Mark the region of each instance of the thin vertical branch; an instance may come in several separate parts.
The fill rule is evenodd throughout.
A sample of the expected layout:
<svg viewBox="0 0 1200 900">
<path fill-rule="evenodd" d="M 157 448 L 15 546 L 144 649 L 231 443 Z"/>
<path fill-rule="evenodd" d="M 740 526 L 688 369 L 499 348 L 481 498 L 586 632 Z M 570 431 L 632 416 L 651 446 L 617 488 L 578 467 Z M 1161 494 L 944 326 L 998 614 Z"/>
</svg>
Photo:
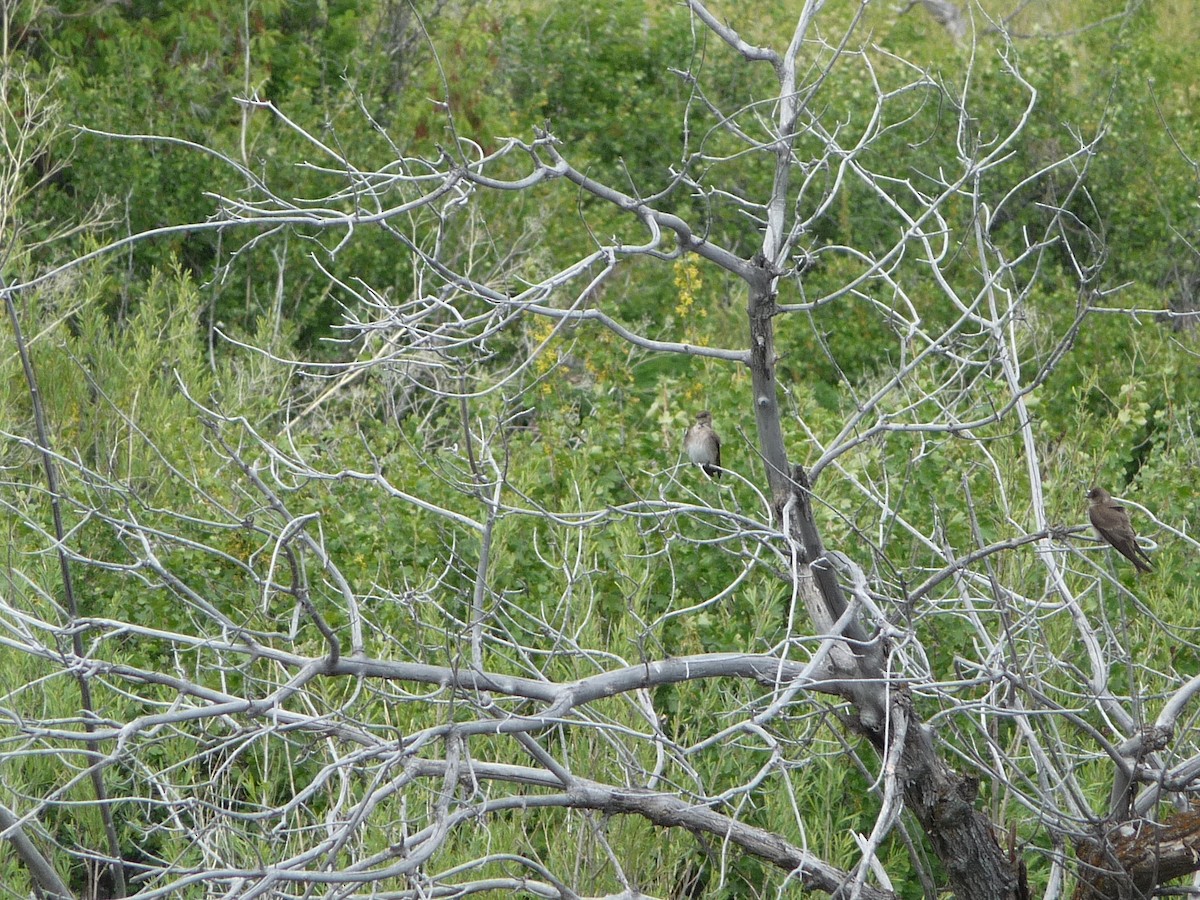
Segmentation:
<svg viewBox="0 0 1200 900">
<path fill-rule="evenodd" d="M 81 631 L 73 627 L 79 616 L 69 557 L 64 543 L 65 538 L 58 477 L 41 395 L 35 372 L 21 328 L 12 292 L 1 275 L 0 284 L 30 396 L 38 446 L 46 479 L 53 520 L 54 533 L 63 587 L 63 598 L 70 618 L 72 654 L 78 660 L 83 660 L 85 653 Z M 108 842 L 114 893 L 118 897 L 126 897 L 126 879 L 119 841 L 102 773 L 107 760 L 97 740 L 85 740 L 87 755 L 91 763 L 90 776 Z M 95 730 L 95 712 L 87 672 L 75 666 L 75 677 L 80 693 L 84 729 L 91 735 Z"/>
</svg>

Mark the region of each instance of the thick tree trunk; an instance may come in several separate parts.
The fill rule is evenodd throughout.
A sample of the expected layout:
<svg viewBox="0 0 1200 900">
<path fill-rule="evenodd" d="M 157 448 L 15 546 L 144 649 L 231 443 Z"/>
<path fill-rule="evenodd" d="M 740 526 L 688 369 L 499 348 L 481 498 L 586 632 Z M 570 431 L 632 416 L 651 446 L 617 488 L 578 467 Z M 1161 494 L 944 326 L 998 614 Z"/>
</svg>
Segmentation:
<svg viewBox="0 0 1200 900">
<path fill-rule="evenodd" d="M 930 739 L 928 727 L 914 725 L 909 726 L 903 757 L 905 803 L 921 824 L 948 877 L 955 900 L 1029 900 L 1030 895 L 1023 861 L 1002 849 L 997 841 L 995 827 L 985 815 L 974 808 L 978 783 L 957 774 L 940 759 Z"/>
<path fill-rule="evenodd" d="M 777 275 L 761 255 L 752 262 L 762 276 L 751 280 L 748 307 L 750 330 L 750 363 L 760 446 L 778 517 L 798 553 L 793 578 L 818 634 L 840 633 L 848 640 L 829 656 L 855 712 L 849 725 L 862 734 L 886 757 L 892 735 L 904 741 L 900 776 L 906 804 L 922 825 L 945 871 L 956 900 L 1029 900 L 1022 863 L 999 847 L 991 821 L 973 807 L 977 785 L 958 775 L 940 759 L 925 727 L 913 718 L 910 699 L 905 691 L 888 683 L 885 649 L 881 640 L 869 634 L 857 617 L 835 629 L 849 607 L 826 553 L 813 513 L 807 476 L 801 466 L 790 468 L 783 439 L 776 384 L 773 319 L 776 309 L 773 287 Z"/>
</svg>

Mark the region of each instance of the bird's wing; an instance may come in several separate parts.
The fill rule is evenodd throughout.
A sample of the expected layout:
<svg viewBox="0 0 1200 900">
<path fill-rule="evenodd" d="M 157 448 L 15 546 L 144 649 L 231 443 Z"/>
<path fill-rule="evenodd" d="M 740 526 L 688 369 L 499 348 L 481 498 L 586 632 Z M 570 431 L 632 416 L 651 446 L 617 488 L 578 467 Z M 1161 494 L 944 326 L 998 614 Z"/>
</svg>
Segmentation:
<svg viewBox="0 0 1200 900">
<path fill-rule="evenodd" d="M 1114 543 L 1114 547 L 1134 565 L 1139 571 L 1148 572 L 1153 571 L 1148 557 L 1138 544 L 1131 532 L 1122 543 Z"/>
<path fill-rule="evenodd" d="M 1123 548 L 1132 538 L 1126 529 L 1119 527 L 1106 527 L 1096 526 L 1096 529 L 1104 540 L 1117 549 L 1124 553 L 1125 552 Z"/>
<path fill-rule="evenodd" d="M 1114 501 L 1111 501 L 1103 505 L 1108 509 L 1113 511 L 1117 515 L 1126 521 L 1128 521 L 1128 514 L 1122 504 Z"/>
<path fill-rule="evenodd" d="M 1109 501 L 1089 511 L 1089 516 L 1095 529 L 1103 539 L 1131 562 L 1139 571 L 1148 572 L 1152 571 L 1149 558 L 1139 545 L 1127 512 L 1121 504 Z"/>
<path fill-rule="evenodd" d="M 721 468 L 721 443 L 719 437 L 714 431 L 712 434 L 713 443 L 715 451 L 715 464 L 718 469 Z"/>
<path fill-rule="evenodd" d="M 1148 572 L 1152 570 L 1148 562 L 1149 559 L 1137 543 L 1135 534 L 1126 519 L 1119 528 L 1097 528 L 1101 536 L 1115 549 L 1132 563 L 1138 570 Z"/>
<path fill-rule="evenodd" d="M 1150 558 L 1138 543 L 1136 533 L 1133 528 L 1126 510 L 1121 504 L 1111 503 L 1110 508 L 1121 517 L 1121 531 L 1125 539 L 1124 545 L 1116 548 L 1125 556 L 1141 571 L 1152 571 Z"/>
</svg>

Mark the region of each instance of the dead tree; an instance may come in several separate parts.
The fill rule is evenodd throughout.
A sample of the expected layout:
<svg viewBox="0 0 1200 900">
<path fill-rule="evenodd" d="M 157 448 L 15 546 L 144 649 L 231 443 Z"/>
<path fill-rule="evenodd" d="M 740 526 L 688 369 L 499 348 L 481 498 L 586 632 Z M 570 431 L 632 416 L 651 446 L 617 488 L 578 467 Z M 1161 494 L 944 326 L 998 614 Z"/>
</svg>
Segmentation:
<svg viewBox="0 0 1200 900">
<path fill-rule="evenodd" d="M 410 898 L 508 890 L 566 899 L 592 887 L 576 870 L 585 844 L 630 898 L 642 890 L 610 828 L 625 816 L 694 836 L 718 879 L 727 876 L 731 846 L 814 892 L 879 900 L 896 896 L 879 849 L 898 834 L 929 898 L 943 879 L 958 900 L 1030 898 L 1029 859 L 1038 859 L 1044 897 L 1062 897 L 1074 865 L 1077 897 L 1132 896 L 1195 868 L 1193 812 L 1154 824 L 1165 797 L 1190 791 L 1200 748 L 1178 741 L 1172 728 L 1195 687 L 1173 691 L 1149 731 L 1140 727 L 1134 694 L 1113 691 L 1114 650 L 1080 596 L 1121 586 L 1072 544 L 1073 528 L 1053 523 L 1030 401 L 1104 299 L 1062 222 L 1102 136 L 1085 137 L 1039 171 L 1006 176 L 1001 166 L 1026 130 L 1038 96 L 1013 63 L 1008 74 L 1027 100 L 1010 122 L 974 120 L 970 78 L 956 87 L 856 42 L 855 20 L 833 44 L 820 37 L 821 0 L 805 2 L 785 48 L 750 42 L 697 0 L 689 13 L 740 64 L 772 73 L 772 97 L 725 109 L 690 67 L 678 71 L 694 110 L 676 167 L 654 189 L 610 184 L 577 164 L 551 127 L 484 146 L 457 132 L 443 151 L 372 170 L 257 97 L 240 101 L 306 137 L 337 188 L 321 199 L 292 200 L 239 162 L 209 151 L 243 177 L 245 193 L 221 198 L 217 217 L 177 228 L 245 236 L 244 256 L 280 232 L 337 236 L 312 263 L 344 303 L 340 333 L 357 355 L 337 365 L 285 358 L 260 345 L 244 352 L 319 383 L 274 434 L 244 416 L 233 398 L 174 384 L 207 431 L 208 455 L 231 486 L 218 497 L 141 433 L 134 413 L 95 397 L 195 498 L 196 508 L 161 509 L 139 497 L 137 485 L 42 432 L 10 439 L 47 459 L 61 483 L 48 491 L 112 540 L 110 555 L 88 554 L 76 529 L 45 530 L 27 505 L 12 513 L 68 571 L 105 573 L 178 605 L 181 625 L 69 611 L 29 573 L 26 593 L 0 607 L 9 654 L 43 668 L 46 680 L 100 684 L 124 714 L 76 721 L 23 713 L 18 748 L 87 773 L 129 772 L 104 807 L 156 811 L 149 832 L 182 840 L 189 856 L 137 859 L 137 889 L 158 897 L 206 882 L 233 896 L 383 893 Z M 529 421 L 535 365 L 565 333 L 611 334 L 636 354 L 681 356 L 750 371 L 743 411 L 755 424 L 736 464 L 728 431 L 723 469 L 739 494 L 700 494 L 679 465 L 643 464 L 624 504 L 547 508 L 514 488 L 510 436 Z M 606 289 L 634 261 L 666 263 L 695 259 L 737 284 L 749 339 L 717 347 L 642 332 L 621 317 Z M 859 305 L 882 329 L 879 374 L 850 385 L 847 417 L 834 428 L 805 419 L 804 385 L 780 384 L 777 324 L 836 305 Z M 786 796 L 818 733 L 843 743 L 845 763 L 868 775 L 878 813 L 853 834 L 859 857 L 847 867 L 744 816 L 763 796 Z M 353 459 L 326 455 L 316 422 L 361 383 L 397 385 L 399 416 L 429 407 L 458 415 L 454 435 L 422 447 L 421 467 L 455 491 L 454 504 L 421 494 L 365 433 Z M 511 253 L 475 254 L 504 198 L 558 188 L 621 213 L 631 230 L 541 269 Z M 671 652 L 661 637 L 668 622 L 694 621 L 764 573 L 785 598 L 787 635 L 772 647 L 731 653 Z M 376 580 L 352 574 L 330 531 L 342 490 L 377 497 L 381 516 L 414 516 L 413 545 L 387 548 L 398 558 L 434 547 L 428 574 Z M 634 525 L 643 545 L 619 561 L 645 567 L 618 626 L 637 625 L 619 650 L 596 637 L 596 596 L 605 589 L 584 543 L 613 524 Z M 896 496 L 905 476 L 871 453 L 901 438 L 914 447 L 904 466 L 968 464 L 997 482 L 979 506 L 966 470 L 924 525 Z M 397 297 L 339 270 L 341 249 L 366 228 L 383 229 L 418 273 L 410 296 Z M 954 137 L 936 171 L 913 171 L 876 151 L 918 112 L 948 109 Z M 728 548 L 738 575 L 699 600 L 675 593 L 638 607 L 654 568 L 687 569 L 698 548 Z M 1076 309 L 1057 330 L 1031 338 L 1030 309 L 1050 251 L 1072 260 L 1081 286 Z M 657 691 L 706 684 L 729 686 L 728 705 L 700 737 L 672 732 Z M 1063 206 L 1046 210 L 1041 230 L 1005 244 L 992 226 L 1024 185 L 1055 173 Z M 878 208 L 888 240 L 863 247 L 818 237 L 850 186 Z M 492 554 L 514 521 L 555 592 L 536 595 L 498 570 Z M 943 616 L 968 624 L 973 655 L 957 655 L 954 672 L 933 671 L 931 627 Z M 822 91 L 846 67 L 872 92 L 865 116 L 838 119 Z M 1075 763 L 1086 755 L 1107 757 L 1115 774 L 1108 809 L 1093 809 Z M 256 602 L 232 609 L 175 554 L 235 575 Z M 58 784 L 40 794 L 12 797 L 8 834 L 69 802 Z M 734 208 L 755 240 L 749 251 L 719 241 L 704 210 Z M 507 369 L 495 363 L 488 342 L 533 321 L 542 327 Z M 759 196 L 717 178 L 744 158 L 764 160 L 771 175 Z M 760 761 L 728 784 L 707 778 L 696 761 L 710 753 Z M 238 772 L 251 757 L 263 782 L 288 772 L 282 796 L 262 803 Z M 9 284 L 6 299 L 53 283 L 78 261 Z M 545 814 L 558 841 L 502 843 Z M 1000 440 L 1025 474 L 1007 485 L 993 448 Z M 811 273 L 833 264 L 846 273 L 833 290 L 816 291 Z M 120 865 L 112 847 L 74 850 L 96 864 Z M 899 533 L 912 563 L 892 564 L 886 546 Z M 267 861 L 251 851 L 265 834 L 278 851 Z M 678 197 L 697 198 L 698 214 L 675 211 Z M 851 538 L 825 539 L 842 522 Z M 996 564 L 1020 554 L 1017 572 Z M 787 825 L 805 834 L 801 811 Z"/>
</svg>

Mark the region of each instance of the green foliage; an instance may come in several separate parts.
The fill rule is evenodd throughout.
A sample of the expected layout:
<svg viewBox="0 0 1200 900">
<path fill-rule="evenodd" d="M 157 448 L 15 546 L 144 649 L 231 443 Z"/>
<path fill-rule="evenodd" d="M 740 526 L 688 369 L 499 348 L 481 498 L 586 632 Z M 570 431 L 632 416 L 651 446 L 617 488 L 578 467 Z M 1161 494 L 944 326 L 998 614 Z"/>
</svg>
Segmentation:
<svg viewBox="0 0 1200 900">
<path fill-rule="evenodd" d="M 646 128 L 647 121 L 678 124 L 687 92 L 679 77 L 668 69 L 686 70 L 696 57 L 686 13 L 673 5 L 642 0 L 619 0 L 613 3 L 570 7 L 529 3 L 519 8 L 503 25 L 509 90 L 523 130 L 548 120 L 554 133 L 572 147 L 572 153 L 595 161 L 597 175 L 645 195 L 661 188 L 668 178 L 668 167 L 679 162 L 683 151 L 682 134 L 664 135 L 659 128 Z"/>
<path fill-rule="evenodd" d="M 1172 295 L 1183 289 L 1188 300 L 1195 284 L 1196 255 L 1191 249 L 1200 219 L 1195 202 L 1196 172 L 1184 153 L 1194 158 L 1200 146 L 1200 128 L 1191 99 L 1177 86 L 1191 83 L 1198 73 L 1195 56 L 1182 52 L 1178 42 L 1161 40 L 1161 23 L 1145 9 L 1132 16 L 1109 60 L 1114 94 L 1108 107 L 1106 152 L 1098 158 L 1094 192 L 1114 253 L 1114 279 L 1131 278 L 1152 286 L 1169 287 Z"/>
<path fill-rule="evenodd" d="M 398 421 L 385 410 L 383 374 L 367 376 L 284 436 L 282 411 L 312 397 L 277 360 L 209 342 L 212 326 L 278 357 L 347 359 L 360 349 L 326 341 L 354 298 L 330 286 L 308 257 L 398 298 L 423 289 L 392 234 L 362 228 L 334 259 L 327 251 L 343 237 L 296 229 L 228 257 L 250 233 L 176 235 L 136 245 L 129 258 L 80 271 L 20 300 L 56 445 L 63 453 L 71 547 L 80 557 L 82 614 L 189 634 L 198 615 L 154 574 L 121 570 L 137 558 L 121 520 L 177 536 L 155 548 L 164 568 L 238 629 L 277 638 L 291 627 L 296 587 L 263 521 L 281 524 L 220 445 L 226 440 L 259 466 L 275 465 L 253 433 L 343 475 L 281 487 L 292 516 L 312 515 L 323 548 L 363 593 L 368 655 L 441 664 L 464 660 L 482 537 L 349 473 L 380 470 L 395 488 L 467 517 L 482 515 L 458 404 L 433 400 Z M 335 178 L 293 165 L 315 151 L 263 110 L 244 115 L 231 98 L 257 94 L 367 167 L 387 165 L 398 148 L 432 154 L 462 136 L 489 150 L 547 119 L 574 165 L 635 195 L 662 188 L 687 148 L 721 158 L 734 145 L 671 67 L 701 73 L 712 101 L 730 112 L 757 96 L 763 82 L 723 46 L 698 42 L 684 9 L 632 0 L 577 8 L 535 2 L 474 6 L 431 25 L 431 46 L 412 44 L 422 64 L 403 74 L 382 34 L 389 5 L 361 0 L 233 5 L 140 1 L 44 21 L 44 35 L 20 49 L 34 68 L 58 74 L 68 119 L 98 130 L 166 134 L 215 149 L 265 175 L 283 196 L 321 196 Z M 545 649 L 545 659 L 495 651 L 490 670 L 571 680 L 624 661 L 777 647 L 798 611 L 767 565 L 752 567 L 753 544 L 700 513 L 643 518 L 627 511 L 639 497 L 702 501 L 767 517 L 752 489 L 731 478 L 713 484 L 680 461 L 680 437 L 696 408 L 714 409 L 728 467 L 761 482 L 746 371 L 712 361 L 634 351 L 607 330 L 530 321 L 492 339 L 496 372 L 546 345 L 505 397 L 471 398 L 472 429 L 495 426 L 512 505 L 560 512 L 562 522 L 509 512 L 495 523 L 487 581 L 504 600 L 486 626 Z M 1196 176 L 1183 154 L 1200 152 L 1191 88 L 1200 73 L 1185 41 L 1162 42 L 1163 17 L 1145 4 L 1114 33 L 981 46 L 969 80 L 972 147 L 985 146 L 1023 114 L 1030 95 L 1007 76 L 1005 53 L 1039 91 L 1025 137 L 983 181 L 995 238 L 1016 253 L 1065 204 L 1072 224 L 1061 237 L 1090 262 L 1088 235 L 1104 233 L 1110 249 L 1101 287 L 1127 284 L 1105 304 L 1162 309 L 1164 285 L 1177 300 L 1196 270 Z M 1090 315 L 1054 375 L 1026 399 L 1060 521 L 1082 521 L 1081 490 L 1100 481 L 1175 523 L 1192 517 L 1199 387 L 1194 336 L 1143 316 Z M 947 586 L 906 607 L 900 599 L 940 562 L 932 549 L 896 526 L 896 516 L 958 548 L 1007 538 L 1020 517 L 1027 462 L 1007 422 L 963 436 L 894 433 L 848 451 L 819 483 L 827 545 L 850 548 L 897 588 L 888 613 L 919 630 L 939 679 L 975 652 L 976 627 Z M 779 378 L 793 413 L 787 437 L 797 459 L 810 462 L 857 408 L 910 350 L 889 309 L 900 300 L 874 277 L 809 314 L 778 317 Z M 79 136 L 66 170 L 24 208 L 37 237 L 96 201 L 112 201 L 113 236 L 209 217 L 215 192 L 234 196 L 243 186 L 233 169 L 183 146 Z M 783 720 L 771 736 L 786 746 L 787 768 L 737 800 L 740 818 L 812 843 L 831 863 L 855 864 L 852 834 L 878 811 L 868 786 L 822 729 Z M 515 285 L 593 249 L 596 235 L 645 236 L 621 214 L 586 203 L 556 184 L 521 199 L 484 197 L 439 237 L 485 271 L 519 248 L 521 265 L 497 278 Z M 637 332 L 700 346 L 744 347 L 743 286 L 691 258 L 626 264 L 605 284 L 604 311 Z M 151 751 L 205 802 L 247 809 L 285 802 L 316 777 L 323 757 L 315 739 L 250 742 L 225 756 L 204 752 L 229 734 L 156 737 Z M 851 177 L 807 237 L 815 266 L 781 285 L 781 302 L 816 301 L 859 277 L 867 266 L 839 246 L 870 253 L 893 242 L 903 220 L 873 191 Z M 926 189 L 957 164 L 955 97 L 925 87 L 889 100 L 884 130 L 855 161 Z M 649 893 L 667 894 L 684 877 L 698 876 L 708 897 L 765 893 L 783 877 L 743 857 L 720 887 L 693 839 L 621 817 L 602 834 Z M 14 599 L 43 611 L 62 596 L 39 461 L 25 444 L 5 444 L 7 545 L 29 583 Z M 494 846 L 520 847 L 565 870 L 606 857 L 601 833 L 587 818 L 551 811 L 535 820 L 505 816 L 456 834 L 443 855 L 451 861 Z M 266 661 L 237 668 L 204 647 L 178 657 L 148 638 L 120 637 L 97 651 L 128 665 L 179 666 L 207 688 L 264 696 L 281 678 Z M 683 746 L 703 739 L 729 710 L 762 702 L 759 685 L 690 684 L 658 689 L 659 725 Z M 878 54 L 851 58 L 828 74 L 826 118 L 851 132 L 872 114 L 874 77 L 894 89 L 914 74 Z M 1082 291 L 1064 252 L 1029 299 L 1021 340 L 1034 364 L 1072 324 Z M 0 671 L 11 707 L 62 720 L 79 714 L 73 682 L 41 694 L 52 667 L 6 651 Z M 349 678 L 315 685 L 313 702 L 347 708 L 379 733 L 406 735 L 431 724 L 409 697 L 359 699 Z M 916 15 L 872 21 L 897 54 L 939 62 L 941 84 L 964 86 L 966 60 Z M 1194 653 L 1107 595 L 1093 601 L 1157 672 L 1194 671 Z M 1164 619 L 1188 622 L 1194 568 L 1186 551 L 1139 519 L 1160 544 L 1152 606 Z M 187 865 L 204 863 L 151 806 L 121 809 L 124 844 Z M 760 749 L 722 744 L 687 761 L 710 790 L 732 789 L 764 762 Z M 22 752 L 5 785 L 15 795 L 50 795 L 67 776 L 8 725 L 2 740 Z M 704 222 L 712 238 L 750 256 L 760 234 L 733 206 L 698 209 L 679 195 L 666 204 Z M 931 332 L 957 316 L 919 262 L 903 260 L 895 278 Z M 623 775 L 599 737 L 564 729 L 551 733 L 580 771 L 598 778 Z M 750 198 L 766 194 L 772 159 L 737 155 L 703 172 Z M 29 393 L 12 355 L 0 367 L 0 413 L 12 434 L 31 434 Z M 55 806 L 41 824 L 63 845 L 102 848 L 99 818 Z M 1067 198 L 1076 169 L 1047 171 L 1010 196 L 1010 186 L 1105 129 L 1082 190 Z M 312 554 L 302 553 L 298 567 L 339 638 L 348 632 L 338 595 Z M 105 715 L 119 722 L 174 699 L 165 687 L 141 702 L 102 688 Z M 645 730 L 641 709 L 622 697 L 596 706 L 618 727 Z M 852 478 L 891 486 L 891 512 L 862 508 Z M 993 571 L 1020 585 L 1032 548 L 995 556 Z M 912 380 L 913 396 L 932 391 L 953 367 L 936 360 Z M 320 655 L 324 639 L 303 615 L 290 648 Z M 957 287 L 978 284 L 978 262 L 966 248 L 949 272 Z M 968 235 L 976 212 L 953 198 L 944 209 L 955 235 Z M 933 417 L 932 404 L 902 398 L 879 415 Z M 1047 624 L 1047 642 L 1066 657 L 1076 635 L 1062 622 Z M 271 835 L 250 832 L 235 854 L 275 853 Z M 295 820 L 318 828 L 330 797 L 319 793 Z M 604 526 L 585 529 L 566 520 L 577 510 L 607 510 Z M 524 765 L 512 747 L 481 742 L 479 756 Z M 344 787 L 354 797 L 372 789 L 373 760 Z M 1164 685 L 1118 673 L 1115 689 L 1154 691 Z M 663 781 L 686 785 L 694 773 L 668 760 Z M 150 794 L 138 771 L 118 771 L 129 793 Z M 819 155 L 816 139 L 801 137 L 797 155 L 807 166 Z M 750 39 L 776 40 L 767 9 Z M 210 428 L 205 407 L 243 419 Z M 1069 695 L 1074 674 L 1056 673 L 1047 685 Z M 619 890 L 607 871 L 581 890 Z M 432 232 L 418 216 L 404 225 L 421 241 Z M 797 806 L 813 832 L 788 833 Z M 938 715 L 940 700 L 917 696 L 918 710 Z M 725 597 L 715 593 L 749 567 L 749 575 Z M 1089 791 L 1103 775 L 1082 769 L 1078 776 Z M 819 67 L 826 49 L 812 46 L 804 60 Z M 886 862 L 908 871 L 898 843 Z M 22 251 L 7 266 L 39 265 Z M 575 647 L 604 648 L 602 663 Z M 78 785 L 63 800 L 89 800 Z"/>
<path fill-rule="evenodd" d="M 386 45 L 360 40 L 379 14 L 375 4 L 353 0 L 331 3 L 256 3 L 248 9 L 178 0 L 174 2 L 107 6 L 97 15 L 65 16 L 46 22 L 45 38 L 28 50 L 63 75 L 64 118 L 87 128 L 141 137 L 123 140 L 87 135 L 53 149 L 50 160 L 69 163 L 39 200 L 41 217 L 68 221 L 77 209 L 103 203 L 109 210 L 113 238 L 174 224 L 204 222 L 214 211 L 213 194 L 235 196 L 245 183 L 234 168 L 196 150 L 153 139 L 158 134 L 213 149 L 273 182 L 284 196 L 320 196 L 323 176 L 297 168 L 294 161 L 308 156 L 312 147 L 268 112 L 240 107 L 235 98 L 265 99 L 335 146 L 351 149 L 357 166 L 381 166 L 391 159 L 387 141 L 359 115 L 358 102 L 371 107 L 394 84 Z M 306 270 L 311 234 L 300 233 L 301 240 L 247 250 L 237 256 L 221 281 L 241 288 L 215 292 L 210 320 L 249 326 L 275 304 L 275 289 L 259 275 L 266 270 Z M 131 251 L 132 273 L 144 280 L 175 261 L 205 281 L 249 235 L 201 230 L 136 244 Z M 302 343 L 317 343 L 339 316 L 338 307 L 322 283 L 296 273 L 288 311 Z M 350 247 L 343 261 L 348 270 L 378 286 L 409 283 L 407 265 L 398 264 L 394 241 L 377 235 Z M 391 122 L 402 131 L 405 121 Z"/>
</svg>

